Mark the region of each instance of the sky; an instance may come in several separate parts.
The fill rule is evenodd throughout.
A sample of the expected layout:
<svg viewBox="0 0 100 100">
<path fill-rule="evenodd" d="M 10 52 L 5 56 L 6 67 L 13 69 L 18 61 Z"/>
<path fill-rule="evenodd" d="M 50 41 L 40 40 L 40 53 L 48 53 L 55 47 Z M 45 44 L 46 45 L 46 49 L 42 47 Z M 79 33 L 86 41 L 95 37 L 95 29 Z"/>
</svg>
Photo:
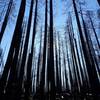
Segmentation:
<svg viewBox="0 0 100 100">
<path fill-rule="evenodd" d="M 57 6 L 55 7 L 54 8 L 54 27 L 59 31 L 63 33 L 64 27 L 63 27 L 66 23 L 67 16 L 67 12 L 72 11 L 72 7 L 71 0 L 65 0 L 67 1 L 65 5 L 64 1 L 62 4 L 62 0 L 54 0 L 54 6 Z M 20 8 L 20 0 L 16 0 L 16 5 L 14 13 L 15 13 L 15 16 L 13 21 L 10 20 L 5 31 L 1 44 L 1 48 L 3 48 L 4 53 L 5 51 L 4 58 L 4 62 L 6 62 L 7 54 L 8 54 L 8 50 L 10 46 L 11 38 L 12 38 L 15 25 L 17 17 L 19 6 Z M 89 10 L 93 10 L 95 13 L 96 11 L 99 7 L 99 6 L 96 0 L 85 0 L 87 3 L 87 7 Z M 28 6 L 26 11 L 26 15 L 27 17 L 28 13 L 29 4 L 27 3 Z M 39 9 L 40 13 L 42 13 L 42 9 L 43 10 L 42 8 L 40 11 Z M 75 24 L 74 27 L 75 29 Z"/>
</svg>

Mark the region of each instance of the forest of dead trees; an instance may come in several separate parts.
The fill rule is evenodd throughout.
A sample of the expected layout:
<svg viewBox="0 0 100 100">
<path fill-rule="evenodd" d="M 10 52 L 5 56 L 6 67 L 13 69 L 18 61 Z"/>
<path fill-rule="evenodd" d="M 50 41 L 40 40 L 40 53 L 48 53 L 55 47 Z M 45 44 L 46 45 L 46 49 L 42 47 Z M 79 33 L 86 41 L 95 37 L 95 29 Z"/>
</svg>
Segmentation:
<svg viewBox="0 0 100 100">
<path fill-rule="evenodd" d="M 57 19 L 57 17 L 55 13 L 56 5 L 57 0 L 4 0 L 0 0 L 0 100 L 100 100 L 100 29 L 99 31 L 100 25 L 100 0 L 95 0 L 98 5 L 98 9 L 94 15 L 94 11 L 86 9 L 85 0 L 58 0 L 62 4 L 66 4 L 64 7 L 65 9 L 64 14 L 67 15 L 63 26 L 57 27 L 55 21 L 55 15 Z M 67 5 L 70 5 L 72 11 L 68 11 Z M 8 27 L 10 31 L 7 31 Z M 9 40 L 7 37 L 8 34 Z M 98 18 L 95 17 L 98 16 Z M 59 24 L 59 18 L 58 21 Z M 58 30 L 61 29 L 61 31 Z M 19 1 L 19 6 L 18 4 Z M 63 23 L 63 18 L 62 21 Z"/>
</svg>

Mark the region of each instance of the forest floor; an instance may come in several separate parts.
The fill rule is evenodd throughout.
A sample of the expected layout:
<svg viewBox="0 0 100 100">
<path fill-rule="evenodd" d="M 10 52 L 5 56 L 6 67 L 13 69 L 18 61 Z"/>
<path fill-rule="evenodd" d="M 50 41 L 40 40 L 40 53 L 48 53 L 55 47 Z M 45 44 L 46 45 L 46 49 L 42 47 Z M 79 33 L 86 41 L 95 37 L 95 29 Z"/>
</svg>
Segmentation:
<svg viewBox="0 0 100 100">
<path fill-rule="evenodd" d="M 83 95 L 85 96 L 81 95 L 71 95 L 68 93 L 60 93 L 59 95 L 57 92 L 55 98 L 57 98 L 53 100 L 99 100 L 100 100 L 100 95 L 95 95 L 95 96 L 91 94 Z M 49 97 L 51 96 L 47 94 L 46 93 L 43 100 L 52 100 L 51 98 L 53 97 Z M 39 97 L 39 94 L 36 96 L 35 97 L 33 100 L 42 100 L 41 97 L 40 95 Z"/>
</svg>

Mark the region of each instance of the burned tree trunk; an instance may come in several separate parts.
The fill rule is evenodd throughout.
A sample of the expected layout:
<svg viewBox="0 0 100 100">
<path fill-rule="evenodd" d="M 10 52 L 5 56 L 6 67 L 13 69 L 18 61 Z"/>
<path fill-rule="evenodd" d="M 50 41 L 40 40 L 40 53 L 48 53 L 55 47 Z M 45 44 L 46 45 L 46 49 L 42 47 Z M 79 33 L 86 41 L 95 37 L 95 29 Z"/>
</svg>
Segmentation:
<svg viewBox="0 0 100 100">
<path fill-rule="evenodd" d="M 50 26 L 49 37 L 50 35 L 49 40 L 50 38 L 49 44 L 50 48 L 48 48 L 49 50 L 48 49 L 49 53 L 48 51 L 49 55 L 48 56 L 47 67 L 48 73 L 47 71 L 48 75 L 48 82 L 49 86 L 48 84 L 49 88 L 50 96 L 50 100 L 55 100 L 55 84 L 54 71 L 54 55 L 53 42 L 53 2 L 54 1 L 50 0 L 49 5 L 50 3 Z"/>
</svg>

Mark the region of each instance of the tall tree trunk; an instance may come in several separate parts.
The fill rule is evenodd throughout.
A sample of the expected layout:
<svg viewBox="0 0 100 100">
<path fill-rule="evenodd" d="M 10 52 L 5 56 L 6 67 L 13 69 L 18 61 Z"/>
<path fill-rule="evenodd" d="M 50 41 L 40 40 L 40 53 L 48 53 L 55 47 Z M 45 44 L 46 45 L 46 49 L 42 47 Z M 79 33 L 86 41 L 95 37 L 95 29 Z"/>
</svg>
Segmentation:
<svg viewBox="0 0 100 100">
<path fill-rule="evenodd" d="M 48 64 L 47 69 L 48 67 L 48 77 L 50 89 L 50 100 L 55 100 L 55 84 L 54 71 L 54 55 L 53 42 L 53 1 L 51 0 L 50 1 L 49 5 L 50 3 L 50 30 L 49 35 L 50 33 L 49 37 L 50 35 L 50 43 L 49 41 L 50 45 L 50 46 L 49 50 L 50 48 L 49 53 L 49 58 L 47 64 L 48 62 L 47 66 Z"/>
<path fill-rule="evenodd" d="M 29 98 L 32 93 L 32 77 L 31 73 L 32 69 L 33 55 L 34 51 L 33 53 L 34 45 L 35 38 L 36 32 L 37 22 L 37 18 L 38 4 L 38 0 L 36 0 L 35 10 L 34 19 L 33 30 L 32 39 L 31 52 L 30 51 L 28 60 L 27 69 L 27 74 L 26 87 L 26 91 L 27 99 L 29 99 Z"/>
<path fill-rule="evenodd" d="M 61 42 L 60 44 L 61 41 L 60 36 L 58 31 L 57 35 L 58 33 L 58 48 L 59 52 L 58 50 L 59 54 L 58 53 L 59 57 L 58 55 L 59 59 L 58 57 L 59 61 L 58 59 L 59 66 L 58 70 L 59 74 L 58 72 L 59 77 L 58 90 L 58 91 L 60 94 L 62 90 L 61 77 Z"/>
<path fill-rule="evenodd" d="M 97 73 L 95 67 L 95 65 L 90 57 L 90 54 L 87 47 L 86 48 L 86 43 L 85 43 L 82 31 L 80 22 L 77 10 L 76 5 L 74 0 L 72 0 L 73 2 L 74 9 L 77 23 L 80 35 L 81 42 L 84 55 L 87 69 L 90 81 L 93 94 L 94 93 L 99 93 L 100 91 L 100 85 L 99 81 L 97 77 Z"/>
<path fill-rule="evenodd" d="M 69 90 L 68 78 L 68 75 L 66 67 L 66 59 L 64 49 L 64 44 L 62 40 L 62 48 L 63 52 L 62 50 L 63 56 L 64 69 L 65 79 L 66 84 L 65 82 L 66 86 L 66 92 L 69 92 L 70 88 Z"/>
<path fill-rule="evenodd" d="M 32 80 L 31 69 L 31 65 L 32 67 L 30 60 L 31 62 L 31 54 L 30 52 L 28 56 L 27 69 L 27 75 L 26 79 L 27 77 L 25 84 L 25 100 L 29 100 L 30 95 L 32 91 Z"/>
<path fill-rule="evenodd" d="M 48 2 L 49 1 L 45 0 L 45 30 L 44 39 L 43 52 L 43 61 L 41 74 L 40 85 L 40 89 L 41 93 L 42 93 L 46 92 L 44 91 L 45 79 L 45 70 L 46 66 L 45 68 L 46 64 L 46 56 L 47 48 L 46 50 L 47 42 L 47 25 L 48 15 L 47 17 L 48 9 Z M 44 95 L 43 93 L 42 95 Z M 42 97 L 42 99 L 43 99 L 43 98 Z"/>
<path fill-rule="evenodd" d="M 6 26 L 7 26 L 7 22 L 8 22 L 11 11 L 13 3 L 13 0 L 10 0 L 8 6 L 5 17 L 4 16 L 4 20 L 2 24 L 0 35 L 0 44 L 2 39 Z"/>
<path fill-rule="evenodd" d="M 41 60 L 42 56 L 41 58 L 42 54 L 42 36 L 43 38 L 42 34 L 43 30 L 42 32 L 42 28 L 41 26 L 41 30 L 40 41 L 40 45 L 39 50 L 40 48 L 39 53 L 37 66 L 37 81 L 36 88 L 38 93 L 38 91 L 41 79 L 39 78 L 41 77 L 40 70 L 41 65 L 42 61 Z"/>
<path fill-rule="evenodd" d="M 19 78 L 20 69 L 21 63 L 22 62 L 23 50 L 26 37 L 26 31 L 27 27 L 26 29 L 27 25 L 27 23 L 28 22 L 24 21 L 22 27 L 22 34 L 20 46 L 18 57 L 18 61 L 16 66 L 20 66 L 18 67 L 17 68 L 17 74 Z"/>
<path fill-rule="evenodd" d="M 59 89 L 58 83 L 59 85 L 59 80 L 58 67 L 58 58 L 57 49 L 57 45 L 55 43 L 55 50 L 56 62 L 56 89 L 58 93 L 58 87 Z"/>
<path fill-rule="evenodd" d="M 18 51 L 20 46 L 21 33 L 21 29 L 24 16 L 26 1 L 27 0 L 22 0 L 21 3 L 21 4 L 18 16 L 15 28 L 14 33 L 11 44 L 10 49 L 8 55 L 7 61 L 5 65 L 1 80 L 0 81 L 0 88 L 1 86 L 0 93 L 1 96 L 5 88 L 6 84 L 7 77 L 9 72 L 9 70 L 11 67 L 15 67 L 14 68 L 16 71 L 16 67 L 11 65 L 13 64 L 12 63 L 13 59 L 15 56 L 16 54 L 18 57 L 17 53 L 18 55 Z M 14 77 L 15 75 L 12 77 L 15 79 Z"/>
<path fill-rule="evenodd" d="M 69 73 L 70 83 L 71 89 L 71 93 L 73 93 L 74 88 L 74 84 L 72 74 L 70 62 L 68 51 L 68 49 L 67 40 L 66 42 L 66 51 L 67 57 L 68 67 Z M 65 40 L 67 39 L 65 35 Z"/>
<path fill-rule="evenodd" d="M 59 73 L 59 68 L 58 65 L 59 67 L 59 63 L 58 59 L 59 59 L 58 55 L 58 51 L 57 48 L 58 50 L 57 41 L 57 33 L 55 33 L 55 39 L 54 37 L 55 45 L 55 54 L 56 66 L 56 92 L 59 92 L 59 86 L 60 82 Z"/>
<path fill-rule="evenodd" d="M 69 73 L 70 84 L 69 82 L 70 86 L 70 91 L 72 94 L 73 88 L 73 80 L 71 68 L 69 56 L 68 51 L 68 45 L 66 31 L 65 33 L 65 37 L 64 38 L 65 42 L 66 46 L 65 44 L 66 48 L 66 55 L 68 67 Z"/>
</svg>

